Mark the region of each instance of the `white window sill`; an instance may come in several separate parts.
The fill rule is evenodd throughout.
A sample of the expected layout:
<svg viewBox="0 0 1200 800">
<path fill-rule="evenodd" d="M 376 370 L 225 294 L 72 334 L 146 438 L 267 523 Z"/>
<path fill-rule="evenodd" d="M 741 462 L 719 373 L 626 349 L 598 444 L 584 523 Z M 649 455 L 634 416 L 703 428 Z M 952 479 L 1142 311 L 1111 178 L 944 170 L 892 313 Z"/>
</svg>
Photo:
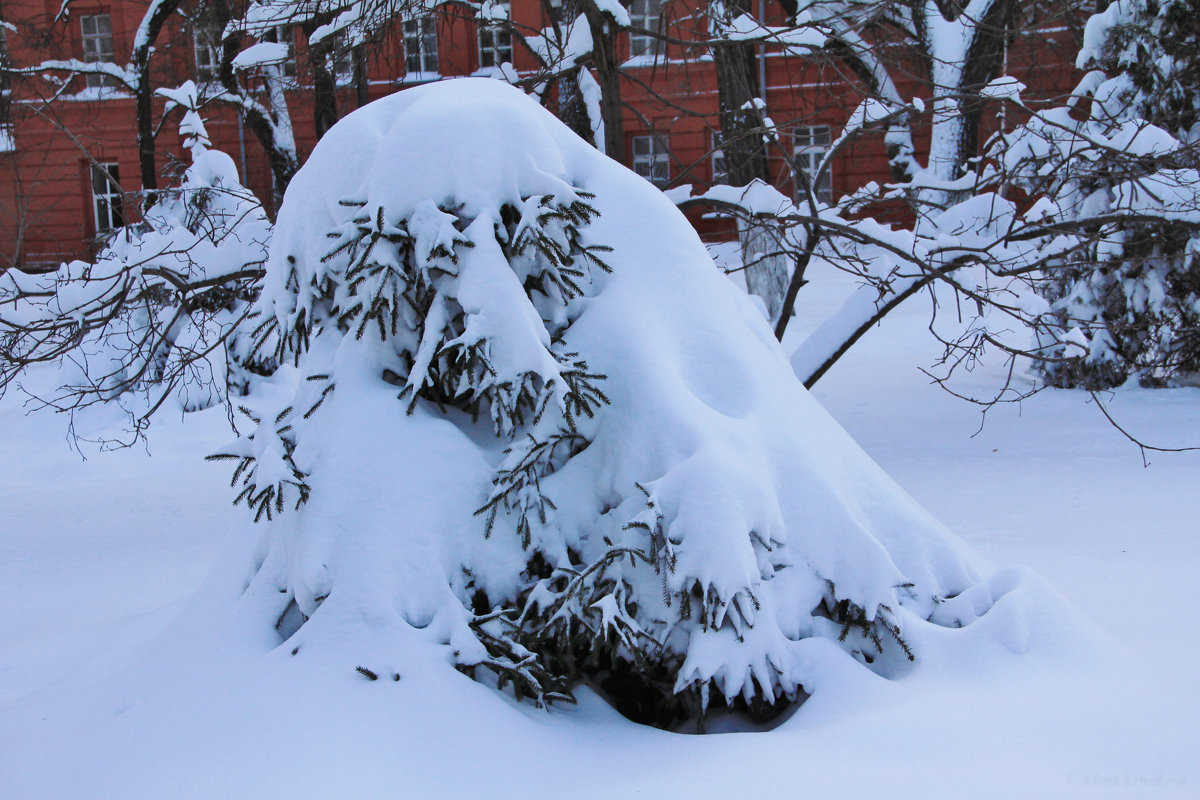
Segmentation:
<svg viewBox="0 0 1200 800">
<path fill-rule="evenodd" d="M 58 99 L 63 100 L 85 102 L 120 100 L 129 100 L 134 98 L 129 91 L 122 88 L 110 87 L 88 87 L 76 93 L 62 96 Z"/>
<path fill-rule="evenodd" d="M 620 68 L 644 68 L 674 64 L 693 64 L 712 61 L 712 54 L 705 54 L 695 58 L 683 59 L 671 59 L 662 54 L 645 54 L 629 58 L 620 64 Z"/>
</svg>

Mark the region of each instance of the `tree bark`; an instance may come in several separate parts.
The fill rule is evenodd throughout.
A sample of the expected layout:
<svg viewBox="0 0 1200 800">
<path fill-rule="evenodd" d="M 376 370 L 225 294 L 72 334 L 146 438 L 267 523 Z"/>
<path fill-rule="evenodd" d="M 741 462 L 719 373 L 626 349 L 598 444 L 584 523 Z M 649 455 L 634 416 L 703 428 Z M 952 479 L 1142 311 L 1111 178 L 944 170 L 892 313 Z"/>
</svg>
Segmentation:
<svg viewBox="0 0 1200 800">
<path fill-rule="evenodd" d="M 761 111 L 754 107 L 754 101 L 763 97 L 763 88 L 759 84 L 756 59 L 756 45 L 749 43 L 726 43 L 712 48 L 717 80 L 723 155 L 729 183 L 735 186 L 743 186 L 756 179 L 768 180 L 767 157 L 762 128 L 763 118 Z M 752 16 L 751 0 L 728 0 L 725 4 L 726 14 L 731 18 L 744 14 Z"/>
<path fill-rule="evenodd" d="M 961 146 L 964 162 L 980 154 L 979 130 L 985 103 L 981 93 L 985 86 L 993 80 L 1001 76 L 1005 66 L 1004 57 L 1006 47 L 1012 39 L 1020 10 L 1017 0 L 997 0 L 976 30 L 976 36 L 964 66 L 962 84 L 964 125 Z"/>
<path fill-rule="evenodd" d="M 604 124 L 604 152 L 618 162 L 625 163 L 626 155 L 620 80 L 620 67 L 616 48 L 619 29 L 610 15 L 600 10 L 593 0 L 584 0 L 581 6 L 592 35 L 593 47 L 593 63 L 596 69 L 596 77 L 601 90 L 601 114 Z"/>
<path fill-rule="evenodd" d="M 365 45 L 356 45 L 353 51 L 354 65 L 354 82 L 356 107 L 361 108 L 370 102 L 369 89 L 369 76 L 366 49 Z"/>
<path fill-rule="evenodd" d="M 333 54 L 333 36 L 327 36 L 317 43 L 309 42 L 309 55 L 313 76 L 314 128 L 318 141 L 338 120 L 336 89 L 336 77 L 329 68 L 330 58 Z M 330 21 L 327 15 L 322 14 L 315 17 L 301 26 L 307 41 L 316 29 Z"/>
<path fill-rule="evenodd" d="M 585 102 L 580 89 L 578 78 L 579 68 L 562 74 L 558 81 L 558 99 L 559 105 L 558 116 L 571 130 L 594 147 L 596 144 Z"/>
<path fill-rule="evenodd" d="M 757 45 L 726 42 L 712 48 L 718 88 L 722 151 L 728 183 L 734 186 L 745 186 L 755 180 L 769 181 L 763 112 L 756 104 L 763 98 L 764 87 L 760 86 L 756 53 Z M 779 322 L 788 285 L 789 269 L 788 259 L 770 253 L 778 249 L 775 234 L 778 226 L 767 219 L 746 219 L 739 217 L 738 231 L 744 267 L 743 273 L 748 291 L 762 299 L 773 326 Z M 727 21 L 743 14 L 753 16 L 752 0 L 727 0 L 721 13 Z"/>
<path fill-rule="evenodd" d="M 153 91 L 150 78 L 150 58 L 154 51 L 154 44 L 166 21 L 178 8 L 180 0 L 161 0 L 147 11 L 147 15 L 139 26 L 137 43 L 132 53 L 132 64 L 137 76 L 135 105 L 140 177 L 144 193 L 143 211 L 154 204 L 158 187 L 155 138 L 152 107 Z"/>
<path fill-rule="evenodd" d="M 238 104 L 238 109 L 246 126 L 259 142 L 267 156 L 273 179 L 275 199 L 280 199 L 299 166 L 294 151 L 279 146 L 276 140 L 273 121 L 252 104 Z M 239 32 L 233 32 L 223 36 L 221 61 L 218 74 L 219 81 L 227 92 L 236 97 L 244 96 L 243 90 L 237 81 L 231 65 L 240 50 L 243 34 Z M 215 22 L 223 30 L 227 30 L 232 14 L 227 0 L 213 0 L 211 7 Z"/>
</svg>

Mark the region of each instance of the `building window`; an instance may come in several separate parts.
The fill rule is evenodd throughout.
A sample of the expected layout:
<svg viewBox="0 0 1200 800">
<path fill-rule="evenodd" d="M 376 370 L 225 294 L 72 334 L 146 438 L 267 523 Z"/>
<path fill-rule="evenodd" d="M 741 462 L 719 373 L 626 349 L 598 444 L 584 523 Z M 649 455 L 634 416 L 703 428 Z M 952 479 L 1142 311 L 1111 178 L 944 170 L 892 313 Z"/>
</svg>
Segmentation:
<svg viewBox="0 0 1200 800">
<path fill-rule="evenodd" d="M 80 16 L 83 48 L 83 62 L 88 63 L 112 63 L 114 59 L 114 52 L 110 14 L 96 14 Z M 85 77 L 87 88 L 97 88 L 116 87 L 120 85 L 119 81 L 113 76 L 101 74 L 87 74 Z"/>
<path fill-rule="evenodd" d="M 650 31 L 658 31 L 660 23 L 661 0 L 633 0 L 628 9 L 632 28 Z M 662 43 L 656 37 L 643 33 L 630 32 L 630 57 L 651 56 L 659 54 Z"/>
<path fill-rule="evenodd" d="M 336 32 L 332 37 L 329 53 L 329 62 L 335 81 L 340 84 L 347 84 L 353 82 L 354 76 L 355 49 L 351 44 L 347 34 L 344 30 Z"/>
<path fill-rule="evenodd" d="M 193 26 L 193 40 L 197 80 L 203 82 L 218 80 L 222 51 L 220 31 L 210 23 L 198 23 Z"/>
<path fill-rule="evenodd" d="M 414 20 L 405 20 L 403 28 L 406 72 L 408 79 L 438 76 L 437 34 L 436 19 L 432 17 L 425 17 Z"/>
<path fill-rule="evenodd" d="M 0 153 L 15 151 L 15 136 L 10 114 L 11 106 L 11 86 L 9 74 L 7 72 L 8 65 L 6 29 L 0 25 Z"/>
<path fill-rule="evenodd" d="M 94 216 L 97 234 L 103 234 L 124 225 L 124 208 L 123 197 L 116 182 L 120 180 L 118 164 L 108 163 L 101 165 L 91 165 L 91 182 Z"/>
<path fill-rule="evenodd" d="M 634 171 L 660 188 L 666 187 L 670 180 L 670 159 L 666 136 L 658 134 L 632 136 L 633 166 Z"/>
<path fill-rule="evenodd" d="M 798 127 L 794 134 L 794 161 L 796 170 L 805 173 L 812 184 L 816 199 L 826 204 L 831 204 L 833 200 L 832 183 L 832 169 L 827 169 L 818 179 L 818 169 L 830 149 L 831 139 L 829 126 Z"/>
<path fill-rule="evenodd" d="M 723 148 L 723 142 L 722 133 L 719 129 L 711 132 L 711 152 L 712 184 L 724 184 L 728 182 L 728 173 Z"/>
<path fill-rule="evenodd" d="M 485 24 L 482 20 L 479 30 L 480 68 L 498 67 L 513 60 L 513 52 L 511 31 L 505 22 L 492 20 Z M 508 3 L 492 5 L 493 9 L 501 12 L 506 19 L 510 17 L 510 7 Z"/>
<path fill-rule="evenodd" d="M 287 77 L 296 77 L 295 37 L 293 26 L 284 25 L 273 28 L 263 35 L 263 41 L 284 44 L 287 48 L 287 55 L 283 62 L 279 64 L 282 74 Z"/>
</svg>

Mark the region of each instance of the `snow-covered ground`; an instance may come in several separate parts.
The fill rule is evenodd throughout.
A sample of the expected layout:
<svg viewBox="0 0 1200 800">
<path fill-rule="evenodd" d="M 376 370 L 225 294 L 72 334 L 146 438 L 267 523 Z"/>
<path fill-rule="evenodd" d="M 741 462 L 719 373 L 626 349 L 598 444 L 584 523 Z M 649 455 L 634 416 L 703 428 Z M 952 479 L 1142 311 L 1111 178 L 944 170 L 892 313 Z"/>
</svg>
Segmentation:
<svg viewBox="0 0 1200 800">
<path fill-rule="evenodd" d="M 1193 675 L 1200 648 L 1190 626 L 1200 601 L 1199 453 L 1149 453 L 1149 463 L 1077 392 L 1045 392 L 1019 406 L 995 408 L 979 433 L 979 411 L 933 387 L 916 368 L 934 354 L 919 300 L 896 314 L 823 379 L 815 395 L 888 473 L 995 566 L 1024 565 L 1041 574 L 1076 612 L 1050 598 L 1044 613 L 1027 608 L 1028 631 L 965 630 L 919 643 L 937 665 L 891 683 L 858 670 L 824 689 L 774 732 L 686 737 L 632 725 L 585 692 L 578 708 L 544 712 L 513 704 L 480 685 L 446 685 L 456 674 L 403 675 L 401 680 L 371 682 L 319 659 L 287 661 L 285 652 L 248 660 L 245 641 L 214 653 L 198 645 L 220 635 L 188 626 L 213 624 L 191 610 L 205 601 L 204 576 L 225 550 L 232 510 L 227 467 L 200 458 L 231 438 L 218 412 L 156 422 L 146 448 L 80 457 L 69 449 L 60 416 L 24 416 L 11 395 L 0 408 L 0 798 L 586 797 L 832 797 L 1013 798 L 1195 797 L 1200 791 L 1200 701 Z M 1115 392 L 1109 408 L 1130 430 L 1157 444 L 1200 445 L 1200 389 Z M 829 311 L 849 286 L 834 276 L 820 275 L 804 293 L 794 335 Z M 981 368 L 959 386 L 983 389 L 999 380 L 999 368 Z M 106 421 L 91 419 L 81 432 L 101 429 Z"/>
</svg>

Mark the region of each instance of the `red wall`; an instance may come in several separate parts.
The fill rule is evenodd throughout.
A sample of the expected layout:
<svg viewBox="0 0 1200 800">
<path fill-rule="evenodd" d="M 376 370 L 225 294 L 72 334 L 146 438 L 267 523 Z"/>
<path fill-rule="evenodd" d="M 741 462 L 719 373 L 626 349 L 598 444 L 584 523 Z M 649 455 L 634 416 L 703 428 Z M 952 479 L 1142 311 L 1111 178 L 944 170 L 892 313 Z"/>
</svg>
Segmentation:
<svg viewBox="0 0 1200 800">
<path fill-rule="evenodd" d="M 17 79 L 14 86 L 15 153 L 0 153 L 0 269 L 11 264 L 18 239 L 23 238 L 23 264 L 53 266 L 65 259 L 87 256 L 94 233 L 87 152 L 99 161 L 119 164 L 122 189 L 132 210 L 140 187 L 133 99 L 125 94 L 90 100 L 67 99 L 85 84 L 77 77 L 53 103 L 45 102 L 58 88 L 37 77 Z M 705 184 L 711 180 L 710 133 L 719 127 L 715 75 L 711 62 L 689 58 L 680 46 L 671 46 L 657 65 L 629 68 L 622 95 L 629 106 L 624 123 L 628 137 L 654 130 L 667 133 L 672 154 L 671 182 Z M 50 59 L 82 56 L 79 16 L 91 13 L 111 14 L 116 61 L 126 64 L 145 5 L 126 0 L 105 4 L 74 0 L 71 19 L 52 24 L 60 0 L 9 0 L 3 7 L 3 18 L 19 28 L 8 34 L 9 61 L 19 67 Z M 796 125 L 829 125 L 835 136 L 861 98 L 858 89 L 838 65 L 768 53 L 765 58 L 768 108 L 786 146 Z M 1065 27 L 1018 37 L 1009 52 L 1010 71 L 1030 86 L 1026 99 L 1048 99 L 1068 93 L 1077 79 L 1071 66 L 1077 46 L 1076 33 Z M 267 161 L 255 138 L 240 126 L 231 109 L 213 106 L 205 113 L 214 146 L 228 152 L 244 170 L 244 180 L 271 209 L 271 180 Z M 446 6 L 439 19 L 439 73 L 444 77 L 470 74 L 480 66 L 475 26 L 459 8 Z M 879 136 L 863 135 L 847 146 L 833 162 L 834 194 L 845 193 L 870 181 L 888 181 L 886 159 Z M 402 37 L 398 27 L 370 45 L 368 57 L 371 99 L 405 87 Z M 152 78 L 156 86 L 174 86 L 194 76 L 191 39 L 175 24 L 161 35 Z M 292 92 L 289 103 L 301 159 L 316 142 L 309 91 Z M 172 116 L 162 127 L 157 143 L 161 170 L 178 169 L 186 160 Z M 665 15 L 667 33 L 681 39 L 695 39 L 700 23 L 680 0 Z M 515 0 L 515 23 L 530 30 L 542 27 L 542 4 L 536 0 Z M 772 153 L 772 170 L 782 191 L 790 192 L 781 153 Z M 343 115 L 356 106 L 353 90 L 348 87 L 338 92 L 338 111 Z M 533 58 L 517 44 L 514 48 L 516 65 L 522 71 L 534 69 Z M 899 89 L 904 96 L 929 96 L 915 78 Z M 307 71 L 305 48 L 297 43 L 298 74 L 302 82 Z M 696 218 L 702 232 L 719 235 L 727 227 Z M 925 120 L 915 120 L 918 153 L 926 144 Z M 154 119 L 161 119 L 161 100 Z"/>
</svg>

